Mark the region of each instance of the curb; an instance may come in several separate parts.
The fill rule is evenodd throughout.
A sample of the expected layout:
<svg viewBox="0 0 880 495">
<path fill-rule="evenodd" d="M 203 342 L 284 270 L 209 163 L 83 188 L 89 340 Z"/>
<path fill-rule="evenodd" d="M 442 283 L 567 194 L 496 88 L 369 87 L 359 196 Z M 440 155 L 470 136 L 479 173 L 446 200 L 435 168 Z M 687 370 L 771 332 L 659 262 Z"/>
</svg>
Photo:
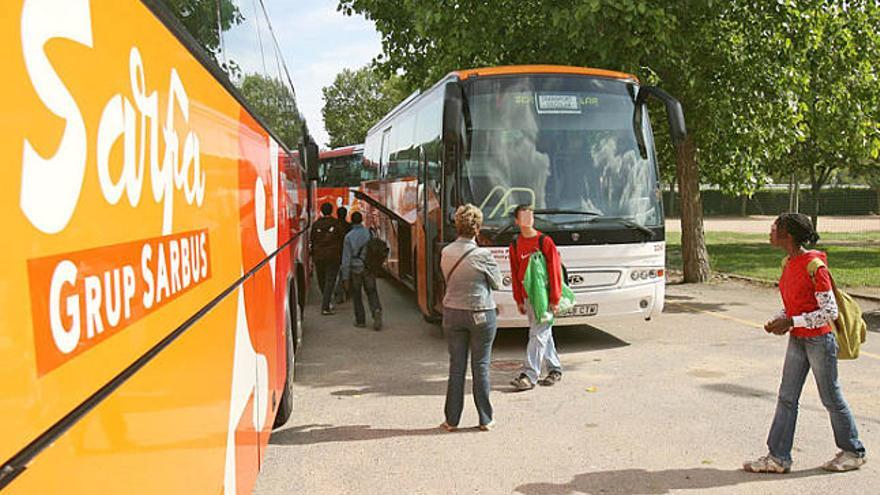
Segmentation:
<svg viewBox="0 0 880 495">
<path fill-rule="evenodd" d="M 731 273 L 712 271 L 713 275 L 725 279 L 733 279 L 767 287 L 777 287 L 778 283 L 770 281 Z M 876 296 L 853 292 L 847 288 L 846 291 L 852 297 L 874 302 L 880 302 L 880 296 Z M 667 269 L 667 271 L 679 275 L 683 272 L 679 270 L 671 269 Z"/>
</svg>

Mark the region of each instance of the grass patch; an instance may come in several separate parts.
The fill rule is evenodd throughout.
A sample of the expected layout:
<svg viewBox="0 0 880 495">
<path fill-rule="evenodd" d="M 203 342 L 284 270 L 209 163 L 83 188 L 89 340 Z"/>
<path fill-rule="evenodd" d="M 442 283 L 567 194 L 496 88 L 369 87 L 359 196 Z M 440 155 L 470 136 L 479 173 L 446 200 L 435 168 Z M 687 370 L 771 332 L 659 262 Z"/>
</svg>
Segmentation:
<svg viewBox="0 0 880 495">
<path fill-rule="evenodd" d="M 744 234 L 729 232 L 710 232 L 705 235 L 711 266 L 714 271 L 730 273 L 772 281 L 778 280 L 781 270 L 781 263 L 784 253 L 769 244 L 769 234 Z M 834 233 L 822 234 L 822 239 L 816 248 L 828 253 L 828 261 L 837 282 L 843 287 L 866 288 L 880 288 L 880 232 L 868 233 Z M 667 265 L 671 268 L 682 268 L 680 233 L 667 232 Z"/>
</svg>

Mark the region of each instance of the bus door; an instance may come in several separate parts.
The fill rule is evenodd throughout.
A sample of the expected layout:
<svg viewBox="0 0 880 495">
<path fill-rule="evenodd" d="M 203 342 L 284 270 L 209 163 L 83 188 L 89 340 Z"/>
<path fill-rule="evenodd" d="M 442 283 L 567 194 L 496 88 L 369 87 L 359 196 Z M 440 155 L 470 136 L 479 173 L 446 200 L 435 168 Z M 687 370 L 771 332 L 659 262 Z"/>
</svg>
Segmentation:
<svg viewBox="0 0 880 495">
<path fill-rule="evenodd" d="M 439 275 L 440 223 L 441 218 L 440 197 L 442 174 L 439 173 L 439 164 L 431 163 L 423 146 L 419 146 L 419 181 L 418 208 L 416 240 L 417 293 L 419 306 L 424 314 L 432 318 L 440 315 L 440 302 L 436 296 L 442 291 L 441 286 L 442 281 L 438 279 Z"/>
</svg>

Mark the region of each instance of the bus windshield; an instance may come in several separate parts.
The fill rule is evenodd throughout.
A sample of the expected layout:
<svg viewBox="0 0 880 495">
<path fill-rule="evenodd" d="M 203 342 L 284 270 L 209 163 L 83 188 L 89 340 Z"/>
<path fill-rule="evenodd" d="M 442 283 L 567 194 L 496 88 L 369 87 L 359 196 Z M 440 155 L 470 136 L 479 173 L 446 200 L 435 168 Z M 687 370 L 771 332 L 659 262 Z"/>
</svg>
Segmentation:
<svg viewBox="0 0 880 495">
<path fill-rule="evenodd" d="M 661 226 L 662 213 L 652 139 L 648 119 L 644 119 L 643 130 L 648 151 L 648 159 L 641 158 L 633 126 L 634 99 L 632 83 L 595 77 L 534 75 L 476 79 L 466 86 L 467 107 L 465 116 L 469 131 L 467 138 L 468 148 L 462 173 L 463 199 L 481 207 L 487 228 L 500 228 L 512 222 L 508 213 L 518 204 L 530 204 L 538 210 L 546 210 L 539 225 L 542 230 L 581 228 L 592 223 L 612 224 L 601 220 L 621 219 L 645 226 Z"/>
<path fill-rule="evenodd" d="M 320 163 L 318 187 L 346 187 L 359 186 L 362 181 L 372 180 L 376 178 L 376 169 L 364 167 L 363 153 L 352 154 L 322 159 Z"/>
</svg>

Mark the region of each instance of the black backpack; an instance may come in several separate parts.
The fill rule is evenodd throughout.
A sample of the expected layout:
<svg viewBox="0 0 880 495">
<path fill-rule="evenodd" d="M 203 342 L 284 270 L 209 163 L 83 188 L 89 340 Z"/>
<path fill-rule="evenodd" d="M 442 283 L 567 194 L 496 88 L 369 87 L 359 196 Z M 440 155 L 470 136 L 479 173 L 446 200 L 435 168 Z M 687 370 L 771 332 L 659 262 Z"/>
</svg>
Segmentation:
<svg viewBox="0 0 880 495">
<path fill-rule="evenodd" d="M 384 263 L 388 257 L 390 250 L 386 242 L 374 236 L 371 231 L 370 238 L 360 251 L 359 257 L 364 261 L 365 269 L 373 273 L 379 273 L 383 268 Z M 363 258 L 360 254 L 364 254 Z"/>
<path fill-rule="evenodd" d="M 311 235 L 312 247 L 312 252 L 315 259 L 324 260 L 339 258 L 341 253 L 341 241 L 344 234 L 343 226 L 336 220 L 328 217 L 326 217 L 317 221 L 313 227 Z"/>
<path fill-rule="evenodd" d="M 568 272 L 566 266 L 561 261 L 561 255 L 560 257 L 560 264 L 562 272 L 562 281 L 564 285 L 568 285 Z M 539 238 L 538 243 L 539 250 L 543 253 L 544 239 L 548 236 L 542 233 Z M 517 234 L 513 239 L 512 244 L 514 255 L 518 254 L 517 249 L 517 240 L 519 236 Z"/>
</svg>

